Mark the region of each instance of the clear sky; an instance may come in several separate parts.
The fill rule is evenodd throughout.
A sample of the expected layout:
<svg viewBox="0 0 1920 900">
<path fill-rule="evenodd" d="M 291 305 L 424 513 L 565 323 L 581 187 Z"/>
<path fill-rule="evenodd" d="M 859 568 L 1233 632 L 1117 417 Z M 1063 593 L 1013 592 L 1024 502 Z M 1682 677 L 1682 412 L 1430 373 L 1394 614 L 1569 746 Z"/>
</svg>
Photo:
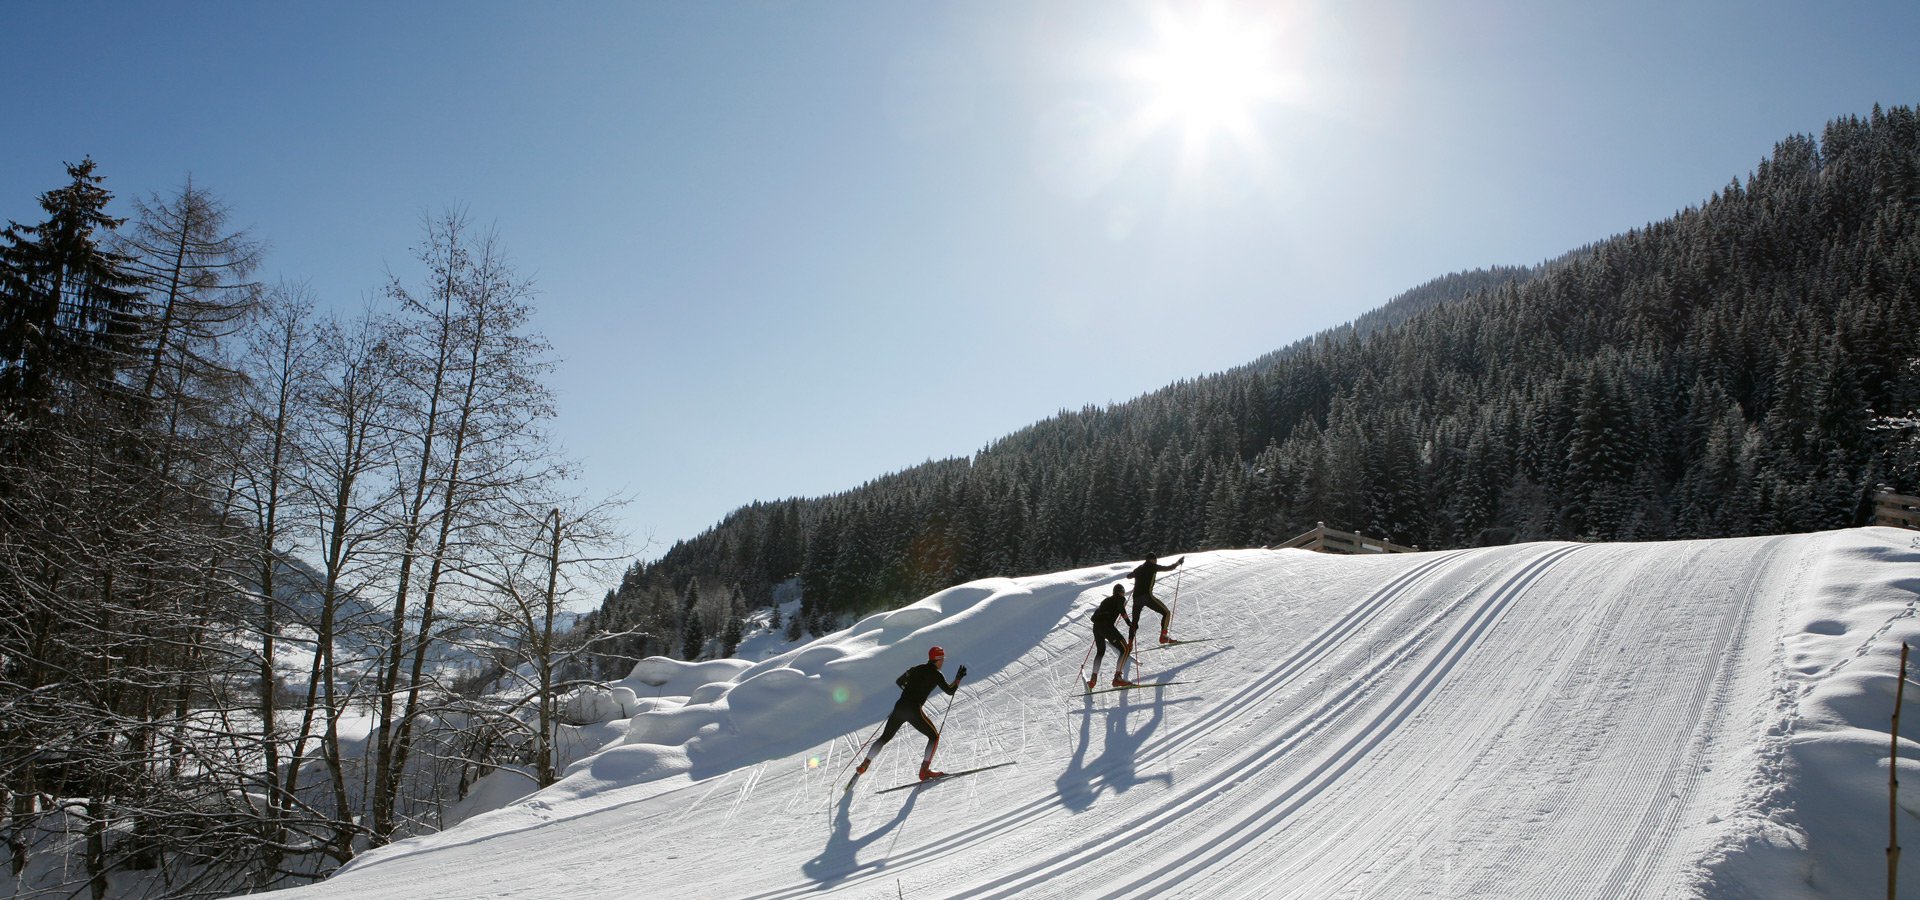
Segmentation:
<svg viewBox="0 0 1920 900">
<path fill-rule="evenodd" d="M 263 277 L 308 282 L 325 302 L 356 309 L 391 269 L 405 273 L 422 214 L 456 205 L 496 231 L 540 292 L 536 323 L 560 356 L 558 435 L 597 492 L 626 491 L 634 542 L 652 557 L 749 501 L 833 493 L 928 459 L 964 455 L 1064 408 L 1122 401 L 1178 380 L 1226 369 L 1351 318 L 1436 275 L 1488 265 L 1531 264 L 1692 206 L 1754 166 L 1780 138 L 1880 105 L 1920 103 L 1920 3 L 1468 0 L 1244 3 L 1050 2 L 90 2 L 7 0 L 0 12 L 0 220 L 37 221 L 36 196 L 62 182 L 61 163 L 91 155 L 121 198 L 175 189 L 189 173 L 271 246 Z"/>
</svg>

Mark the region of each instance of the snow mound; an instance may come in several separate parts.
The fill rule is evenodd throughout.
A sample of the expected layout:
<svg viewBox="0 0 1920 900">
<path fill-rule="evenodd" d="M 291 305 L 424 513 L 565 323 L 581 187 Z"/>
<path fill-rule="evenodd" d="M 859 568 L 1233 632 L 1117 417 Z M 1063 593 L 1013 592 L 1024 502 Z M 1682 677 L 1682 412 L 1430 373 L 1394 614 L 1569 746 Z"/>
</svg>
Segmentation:
<svg viewBox="0 0 1920 900">
<path fill-rule="evenodd" d="M 1079 580 L 1111 581 L 1115 567 L 1104 567 L 1041 593 L 1010 579 L 989 579 L 947 589 L 901 609 L 869 616 L 844 630 L 768 660 L 750 664 L 735 659 L 691 664 L 657 657 L 640 662 L 621 686 L 652 685 L 663 694 L 685 694 L 681 705 L 640 710 L 633 716 L 622 745 L 575 766 L 599 781 L 630 780 L 636 770 L 651 778 L 682 771 L 696 778 L 731 770 L 827 741 L 841 733 L 847 720 L 882 718 L 898 695 L 893 681 L 908 668 L 926 661 L 928 648 L 941 645 L 950 659 L 969 664 L 969 680 L 976 683 L 1019 655 L 1015 649 L 1041 640 L 1079 594 Z M 949 678 L 957 673 L 957 665 L 948 666 Z"/>
</svg>

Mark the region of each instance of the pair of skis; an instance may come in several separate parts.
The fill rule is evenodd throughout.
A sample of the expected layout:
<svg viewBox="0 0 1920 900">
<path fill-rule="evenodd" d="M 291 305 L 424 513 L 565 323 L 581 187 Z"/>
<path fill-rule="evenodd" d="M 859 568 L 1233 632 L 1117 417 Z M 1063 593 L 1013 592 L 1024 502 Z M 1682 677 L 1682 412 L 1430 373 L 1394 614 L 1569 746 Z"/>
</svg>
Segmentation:
<svg viewBox="0 0 1920 900">
<path fill-rule="evenodd" d="M 928 786 L 947 780 L 1012 765 L 1016 761 L 1006 761 L 998 763 L 947 773 L 942 773 L 934 777 L 878 790 L 874 793 L 880 794 Z M 845 790 L 850 793 L 858 782 L 860 776 L 856 774 L 848 783 Z"/>
<path fill-rule="evenodd" d="M 1195 639 L 1185 639 L 1171 640 L 1134 651 L 1132 655 L 1137 655 L 1159 649 L 1168 649 L 1187 644 L 1207 642 L 1214 640 L 1214 638 L 1199 638 Z"/>
<path fill-rule="evenodd" d="M 1185 684 L 1190 682 L 1177 680 L 1175 681 L 1129 683 L 1125 685 L 1094 689 L 1085 691 L 1082 695 L 1087 696 L 1106 693 L 1149 688 L 1154 688 Z"/>
</svg>

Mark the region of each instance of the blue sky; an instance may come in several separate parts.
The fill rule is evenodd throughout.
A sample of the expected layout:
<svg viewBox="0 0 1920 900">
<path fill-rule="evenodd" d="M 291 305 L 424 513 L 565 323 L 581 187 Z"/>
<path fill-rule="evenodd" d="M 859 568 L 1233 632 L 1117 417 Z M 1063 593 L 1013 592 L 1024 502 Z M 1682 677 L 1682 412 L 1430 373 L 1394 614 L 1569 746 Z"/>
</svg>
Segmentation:
<svg viewBox="0 0 1920 900">
<path fill-rule="evenodd" d="M 1749 171 L 1778 139 L 1872 107 L 1920 102 L 1920 4 L 1749 2 L 1282 2 L 1215 5 L 1285 90 L 1232 96 L 1240 131 L 1213 130 L 1203 152 L 1193 150 L 1185 110 L 1156 126 L 1145 120 L 1163 86 L 1131 74 L 1128 61 L 1161 55 L 1178 23 L 1202 20 L 1204 5 L 1133 2 L 343 3 L 98 3 L 13 0 L 0 9 L 0 220 L 36 221 L 35 197 L 62 181 L 61 162 L 91 155 L 122 198 L 175 189 L 189 173 L 271 246 L 263 277 L 308 282 L 324 301 L 351 311 L 407 265 L 422 214 L 456 205 L 494 228 L 541 293 L 536 323 L 560 356 L 558 436 L 597 492 L 625 491 L 635 544 L 652 557 L 749 501 L 832 493 L 930 458 L 964 455 L 1061 409 L 1122 401 L 1177 380 L 1229 368 L 1360 314 L 1433 276 L 1487 265 L 1530 264 L 1674 213 Z"/>
</svg>

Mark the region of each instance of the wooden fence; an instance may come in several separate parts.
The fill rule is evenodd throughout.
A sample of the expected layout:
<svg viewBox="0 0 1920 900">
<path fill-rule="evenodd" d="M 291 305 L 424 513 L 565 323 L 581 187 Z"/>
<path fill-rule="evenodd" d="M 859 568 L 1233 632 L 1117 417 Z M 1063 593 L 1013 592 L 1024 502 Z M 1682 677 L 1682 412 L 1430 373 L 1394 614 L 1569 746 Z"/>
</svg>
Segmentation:
<svg viewBox="0 0 1920 900">
<path fill-rule="evenodd" d="M 1897 494 L 1889 492 L 1883 492 L 1876 495 L 1875 512 L 1870 524 L 1878 526 L 1889 526 L 1920 530 L 1920 497 Z"/>
<path fill-rule="evenodd" d="M 1272 549 L 1301 548 L 1327 553 L 1352 554 L 1393 553 L 1420 552 L 1415 548 L 1402 546 L 1383 540 L 1327 527 L 1324 523 L 1320 523 L 1308 532 L 1277 545 Z"/>
</svg>

